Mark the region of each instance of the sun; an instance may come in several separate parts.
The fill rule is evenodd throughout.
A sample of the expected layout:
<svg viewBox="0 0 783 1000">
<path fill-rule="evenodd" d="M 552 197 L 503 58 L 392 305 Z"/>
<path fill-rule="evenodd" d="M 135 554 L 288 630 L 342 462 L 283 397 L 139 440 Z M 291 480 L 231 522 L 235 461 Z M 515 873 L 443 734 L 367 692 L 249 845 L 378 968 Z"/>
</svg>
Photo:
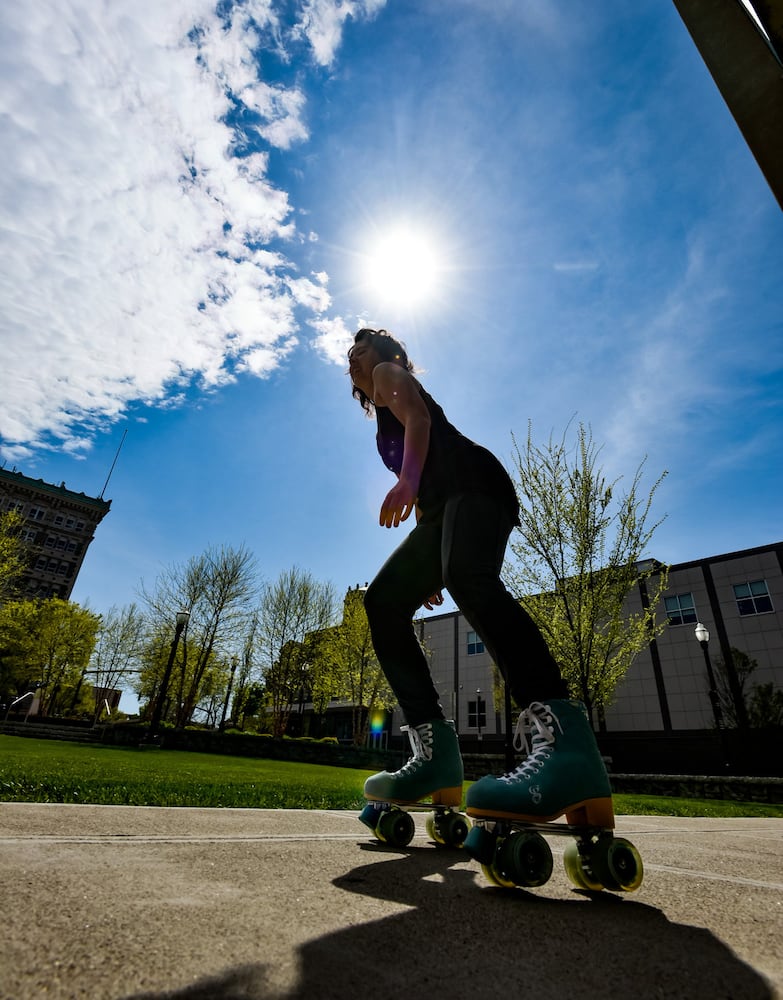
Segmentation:
<svg viewBox="0 0 783 1000">
<path fill-rule="evenodd" d="M 370 293 L 382 302 L 405 306 L 421 305 L 435 295 L 439 288 L 444 269 L 444 261 L 435 239 L 420 228 L 406 224 L 379 231 L 369 252 L 364 253 L 364 281 Z"/>
</svg>

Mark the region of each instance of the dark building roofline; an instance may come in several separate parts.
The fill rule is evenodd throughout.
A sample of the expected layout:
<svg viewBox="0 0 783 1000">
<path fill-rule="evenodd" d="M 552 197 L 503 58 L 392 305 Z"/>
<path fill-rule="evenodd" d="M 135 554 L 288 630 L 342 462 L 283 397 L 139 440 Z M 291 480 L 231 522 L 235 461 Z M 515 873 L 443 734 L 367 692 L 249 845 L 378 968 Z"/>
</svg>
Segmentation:
<svg viewBox="0 0 783 1000">
<path fill-rule="evenodd" d="M 0 469 L 0 480 L 4 480 L 17 486 L 23 486 L 40 492 L 44 492 L 59 496 L 70 501 L 99 509 L 105 514 L 111 506 L 111 501 L 87 496 L 84 492 L 77 493 L 66 488 L 64 482 L 59 486 L 48 483 L 41 479 L 35 480 L 15 470 Z"/>
<path fill-rule="evenodd" d="M 783 542 L 773 542 L 764 545 L 701 558 L 668 566 L 670 570 L 681 570 L 699 567 L 708 564 L 713 564 L 750 556 L 762 554 L 768 552 L 783 552 Z"/>
<path fill-rule="evenodd" d="M 675 564 L 666 565 L 653 558 L 640 560 L 638 564 L 647 563 L 654 563 L 656 568 L 652 572 L 659 572 L 666 567 L 670 571 L 679 571 L 729 561 L 740 558 L 763 554 L 769 552 L 777 553 L 783 566 L 783 542 L 773 542 L 765 545 L 730 552 Z M 415 622 L 420 623 L 451 618 L 462 613 L 458 610 L 446 612 L 435 615 L 430 615 L 413 618 Z"/>
</svg>

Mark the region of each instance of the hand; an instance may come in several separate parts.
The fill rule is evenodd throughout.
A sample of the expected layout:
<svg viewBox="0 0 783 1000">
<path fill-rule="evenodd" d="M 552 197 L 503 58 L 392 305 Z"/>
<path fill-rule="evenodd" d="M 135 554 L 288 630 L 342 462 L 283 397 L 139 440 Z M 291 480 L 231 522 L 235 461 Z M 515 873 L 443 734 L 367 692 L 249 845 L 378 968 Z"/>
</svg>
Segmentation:
<svg viewBox="0 0 783 1000">
<path fill-rule="evenodd" d="M 415 509 L 416 505 L 416 493 L 405 480 L 400 479 L 388 493 L 381 507 L 379 524 L 388 528 L 396 527 L 408 518 Z"/>
<path fill-rule="evenodd" d="M 421 603 L 423 607 L 429 610 L 434 610 L 435 607 L 443 604 L 444 602 L 442 591 L 438 590 L 426 600 Z"/>
</svg>

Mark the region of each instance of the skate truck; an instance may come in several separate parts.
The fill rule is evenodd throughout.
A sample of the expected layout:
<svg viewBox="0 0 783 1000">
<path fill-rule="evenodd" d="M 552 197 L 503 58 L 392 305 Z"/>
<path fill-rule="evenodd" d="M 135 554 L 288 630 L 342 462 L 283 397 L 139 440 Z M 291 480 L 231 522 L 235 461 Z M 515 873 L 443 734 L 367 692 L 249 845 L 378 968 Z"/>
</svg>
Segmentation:
<svg viewBox="0 0 783 1000">
<path fill-rule="evenodd" d="M 588 890 L 633 891 L 640 886 L 643 876 L 643 863 L 638 851 L 630 841 L 614 836 L 611 799 L 607 799 L 600 816 L 595 815 L 596 801 L 579 805 L 566 811 L 566 823 L 523 817 L 482 816 L 469 811 L 473 824 L 464 842 L 467 853 L 481 864 L 484 875 L 491 883 L 505 888 L 520 887 L 526 888 L 544 885 L 553 872 L 553 854 L 543 834 L 572 837 L 565 849 L 563 859 L 566 875 L 577 889 Z"/>
<path fill-rule="evenodd" d="M 469 834 L 470 823 L 465 814 L 459 811 L 459 801 L 455 807 L 437 802 L 420 802 L 410 803 L 369 801 L 360 813 L 359 819 L 372 830 L 378 840 L 393 847 L 404 848 L 410 844 L 415 834 L 415 822 L 412 814 L 416 812 L 427 812 L 426 829 L 428 836 L 440 847 L 461 848 Z"/>
</svg>

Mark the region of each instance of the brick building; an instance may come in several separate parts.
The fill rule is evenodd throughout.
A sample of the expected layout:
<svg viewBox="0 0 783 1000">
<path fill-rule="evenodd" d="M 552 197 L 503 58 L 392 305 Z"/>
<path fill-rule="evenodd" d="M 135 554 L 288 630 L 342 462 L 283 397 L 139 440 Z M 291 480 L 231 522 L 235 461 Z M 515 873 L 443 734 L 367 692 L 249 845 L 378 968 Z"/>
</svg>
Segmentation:
<svg viewBox="0 0 783 1000">
<path fill-rule="evenodd" d="M 47 598 L 53 596 L 69 600 L 87 550 L 97 527 L 110 508 L 112 502 L 67 489 L 64 482 L 58 486 L 30 478 L 17 471 L 0 468 L 0 514 L 15 509 L 26 519 L 21 535 L 30 548 L 30 566 L 19 583 L 20 596 L 24 598 Z"/>
</svg>

